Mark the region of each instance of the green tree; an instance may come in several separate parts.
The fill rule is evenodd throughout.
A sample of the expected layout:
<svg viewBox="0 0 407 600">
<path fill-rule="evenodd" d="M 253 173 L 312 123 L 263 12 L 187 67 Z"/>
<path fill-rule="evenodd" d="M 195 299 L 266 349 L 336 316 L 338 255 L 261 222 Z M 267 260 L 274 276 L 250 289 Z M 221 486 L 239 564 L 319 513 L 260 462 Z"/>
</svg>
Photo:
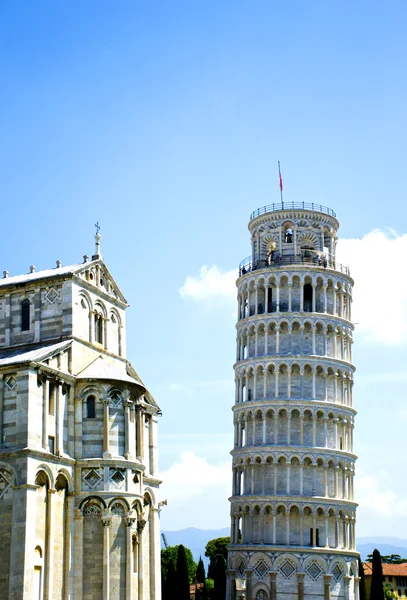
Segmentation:
<svg viewBox="0 0 407 600">
<path fill-rule="evenodd" d="M 176 573 L 175 598 L 178 600 L 190 600 L 190 581 L 187 561 L 185 547 L 179 544 L 177 554 Z"/>
<path fill-rule="evenodd" d="M 175 568 L 177 562 L 178 550 L 178 545 L 173 546 L 169 546 L 165 549 L 161 550 L 161 564 L 162 578 L 164 582 L 167 577 L 168 569 L 170 563 L 172 562 Z M 193 583 L 195 580 L 197 565 L 189 548 L 185 548 L 186 562 L 187 560 L 189 579 L 190 583 Z"/>
<path fill-rule="evenodd" d="M 380 552 L 375 548 L 372 555 L 372 574 L 371 589 L 370 600 L 385 600 L 383 585 L 383 581 L 382 566 Z"/>
<path fill-rule="evenodd" d="M 217 558 L 218 555 L 221 555 L 224 559 L 226 565 L 227 561 L 227 547 L 230 543 L 230 537 L 224 537 L 220 538 L 216 538 L 208 542 L 205 549 L 205 556 L 210 559 L 208 570 L 208 577 L 214 579 L 215 579 L 214 574 Z"/>
<path fill-rule="evenodd" d="M 224 558 L 221 554 L 218 554 L 216 560 L 213 579 L 214 579 L 214 587 L 212 596 L 213 600 L 224 600 L 226 596 L 226 562 Z"/>
<path fill-rule="evenodd" d="M 196 600 L 207 600 L 206 580 L 205 575 L 205 569 L 203 561 L 200 555 L 200 557 L 196 572 L 196 582 L 197 586 L 196 595 Z"/>
<path fill-rule="evenodd" d="M 162 570 L 162 600 L 174 600 L 176 593 L 176 568 L 174 560 L 169 560 L 165 567 L 165 576 Z"/>
<path fill-rule="evenodd" d="M 359 558 L 359 565 L 358 567 L 360 580 L 359 587 L 359 596 L 360 600 L 367 600 L 366 586 L 364 570 L 362 561 Z"/>
<path fill-rule="evenodd" d="M 385 600 L 392 600 L 397 598 L 396 594 L 392 591 L 390 584 L 384 584 L 383 586 L 384 596 Z"/>
</svg>

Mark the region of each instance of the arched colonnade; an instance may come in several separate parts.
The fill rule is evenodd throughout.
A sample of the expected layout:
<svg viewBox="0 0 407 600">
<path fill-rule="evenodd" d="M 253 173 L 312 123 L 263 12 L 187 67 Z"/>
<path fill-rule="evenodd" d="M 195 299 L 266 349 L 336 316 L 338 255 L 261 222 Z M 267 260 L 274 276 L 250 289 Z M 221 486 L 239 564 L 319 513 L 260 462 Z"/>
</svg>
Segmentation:
<svg viewBox="0 0 407 600">
<path fill-rule="evenodd" d="M 330 321 L 326 322 L 321 320 L 313 321 L 307 318 L 290 320 L 285 318 L 256 321 L 239 327 L 237 331 L 237 345 L 236 360 L 241 361 L 262 356 L 296 354 L 318 356 L 327 356 L 352 363 L 352 347 L 353 339 L 351 327 Z"/>
<path fill-rule="evenodd" d="M 353 369 L 326 362 L 322 364 L 314 360 L 305 362 L 287 359 L 283 361 L 258 362 L 247 366 L 243 366 L 235 371 L 236 393 L 235 404 L 249 401 L 283 399 L 308 399 L 324 401 L 352 407 Z"/>
<path fill-rule="evenodd" d="M 330 314 L 344 319 L 351 320 L 352 289 L 350 283 L 344 277 L 328 277 L 316 273 L 312 274 L 279 272 L 269 276 L 265 275 L 242 280 L 238 288 L 238 315 L 240 320 L 254 315 L 278 312 L 316 312 Z"/>
</svg>

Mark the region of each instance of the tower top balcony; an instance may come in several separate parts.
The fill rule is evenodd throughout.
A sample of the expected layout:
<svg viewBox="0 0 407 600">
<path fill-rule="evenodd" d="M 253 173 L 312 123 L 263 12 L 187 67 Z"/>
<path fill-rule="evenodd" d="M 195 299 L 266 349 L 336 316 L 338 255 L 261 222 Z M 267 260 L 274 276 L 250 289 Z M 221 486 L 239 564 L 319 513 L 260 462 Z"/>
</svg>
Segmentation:
<svg viewBox="0 0 407 600">
<path fill-rule="evenodd" d="M 299 268 L 304 268 L 309 269 L 313 267 L 321 269 L 333 270 L 350 277 L 350 270 L 348 266 L 341 264 L 336 261 L 334 256 L 316 251 L 307 249 L 299 255 L 281 255 L 275 252 L 265 258 L 259 258 L 247 257 L 239 264 L 239 277 L 251 272 L 262 269 L 286 269 L 290 267 Z"/>
<path fill-rule="evenodd" d="M 322 213 L 332 217 L 336 219 L 336 214 L 333 210 L 328 207 L 319 204 L 313 203 L 288 201 L 288 202 L 273 203 L 259 208 L 250 214 L 250 221 L 260 216 L 273 212 L 282 211 L 299 210 L 312 211 Z"/>
</svg>

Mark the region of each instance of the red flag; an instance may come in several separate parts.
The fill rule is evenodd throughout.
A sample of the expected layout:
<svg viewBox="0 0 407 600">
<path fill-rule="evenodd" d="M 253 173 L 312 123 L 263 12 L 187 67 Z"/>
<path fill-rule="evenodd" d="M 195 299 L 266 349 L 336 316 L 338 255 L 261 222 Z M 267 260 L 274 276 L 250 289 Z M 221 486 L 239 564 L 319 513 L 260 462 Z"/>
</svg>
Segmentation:
<svg viewBox="0 0 407 600">
<path fill-rule="evenodd" d="M 280 163 L 278 160 L 279 177 L 280 190 L 282 193 L 283 189 L 283 184 L 281 172 L 280 167 Z"/>
</svg>

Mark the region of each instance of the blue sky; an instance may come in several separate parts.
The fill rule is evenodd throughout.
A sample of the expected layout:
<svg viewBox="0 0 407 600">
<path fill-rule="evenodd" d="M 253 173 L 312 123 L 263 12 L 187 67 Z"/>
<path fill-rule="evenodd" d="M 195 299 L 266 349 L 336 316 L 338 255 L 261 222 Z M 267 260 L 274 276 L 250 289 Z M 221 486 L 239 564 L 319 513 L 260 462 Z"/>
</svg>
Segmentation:
<svg viewBox="0 0 407 600">
<path fill-rule="evenodd" d="M 227 526 L 231 478 L 229 474 L 232 424 L 235 298 L 232 272 L 249 252 L 248 217 L 252 210 L 279 199 L 277 160 L 281 161 L 286 200 L 317 202 L 334 208 L 341 222 L 342 250 L 356 276 L 355 310 L 358 320 L 354 358 L 358 371 L 355 401 L 359 411 L 355 441 L 359 453 L 357 491 L 360 503 L 358 529 L 360 535 L 405 535 L 407 531 L 405 430 L 407 426 L 406 388 L 407 331 L 406 136 L 406 6 L 404 2 L 353 1 L 206 1 L 35 2 L 27 0 L 0 4 L 0 154 L 3 215 L 0 270 L 8 269 L 11 275 L 52 266 L 58 258 L 65 264 L 79 262 L 93 250 L 94 222 L 100 221 L 104 259 L 132 305 L 128 313 L 128 354 L 164 410 L 160 426 L 163 493 L 169 503 L 162 513 L 163 528 Z"/>
</svg>

